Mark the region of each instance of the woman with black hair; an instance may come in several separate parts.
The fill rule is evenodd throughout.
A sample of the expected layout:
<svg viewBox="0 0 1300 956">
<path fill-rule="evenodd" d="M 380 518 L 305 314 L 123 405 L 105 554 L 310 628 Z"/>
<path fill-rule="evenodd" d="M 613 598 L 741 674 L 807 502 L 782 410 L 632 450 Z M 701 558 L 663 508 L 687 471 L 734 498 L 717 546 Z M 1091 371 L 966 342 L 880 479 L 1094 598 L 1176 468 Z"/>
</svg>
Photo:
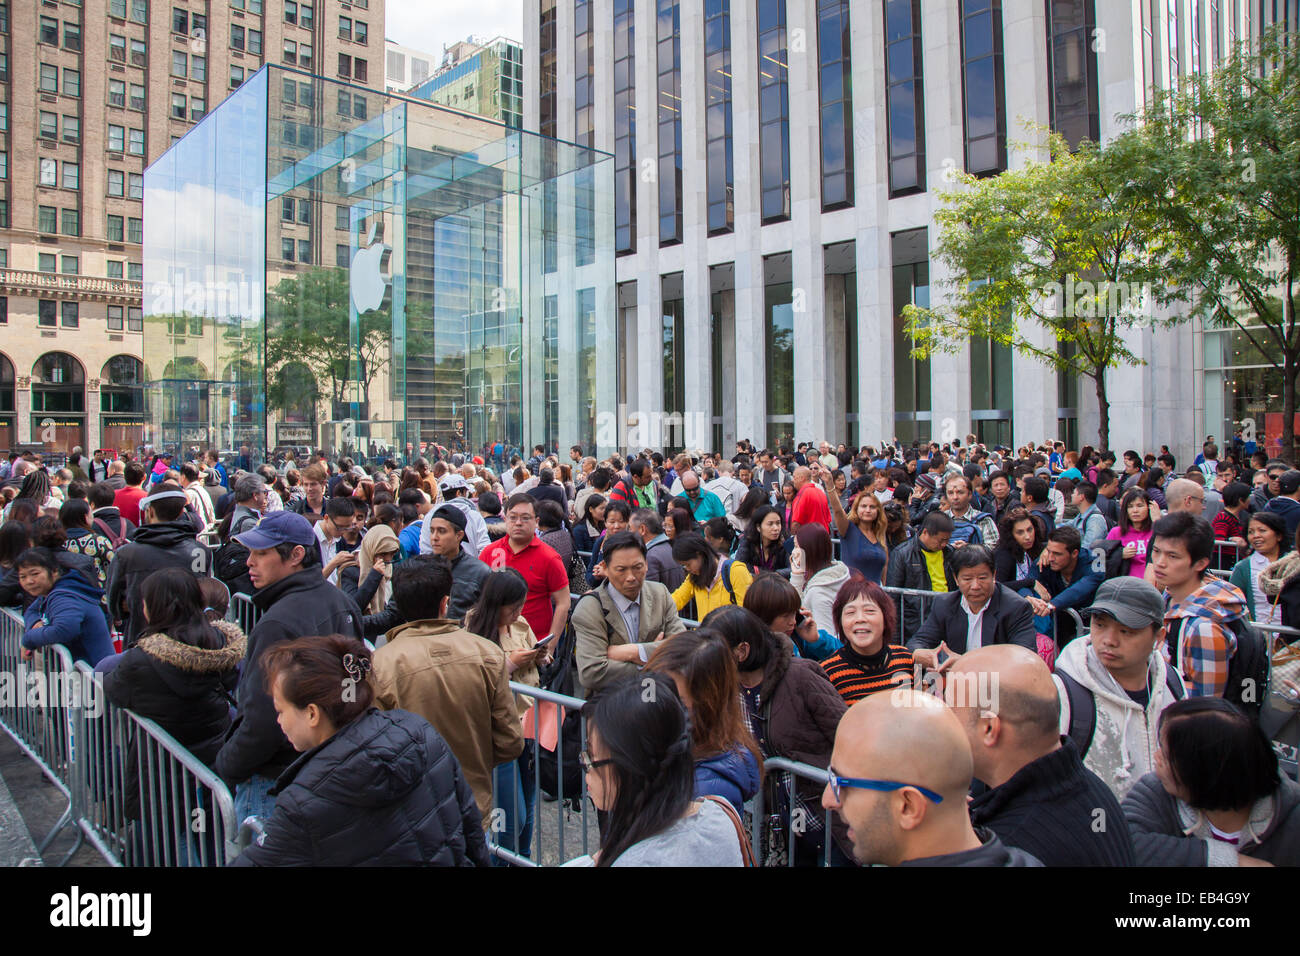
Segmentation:
<svg viewBox="0 0 1300 956">
<path fill-rule="evenodd" d="M 632 508 L 626 501 L 613 500 L 606 503 L 603 531 L 593 544 L 592 550 L 588 562 L 587 583 L 589 587 L 594 588 L 604 580 L 603 551 L 604 542 L 612 535 L 627 528 Z"/>
<path fill-rule="evenodd" d="M 751 610 L 724 606 L 707 615 L 700 625 L 721 635 L 736 657 L 747 722 L 764 758 L 783 757 L 821 767 L 829 766 L 836 730 L 847 706 L 817 661 L 795 657 L 789 638 L 771 632 Z M 817 866 L 825 850 L 824 815 L 820 807 L 821 787 L 812 781 L 800 780 L 792 791 L 782 784 L 782 774 L 769 775 L 766 807 L 786 822 L 795 809 L 802 811 L 804 829 L 795 831 L 794 863 Z M 852 848 L 842 823 L 836 818 L 831 861 L 848 866 Z M 770 827 L 764 838 L 769 850 L 785 852 L 788 822 Z"/>
<path fill-rule="evenodd" d="M 713 609 L 728 604 L 743 604 L 746 591 L 752 579 L 748 569 L 742 562 L 730 558 L 722 559 L 702 535 L 694 532 L 675 537 L 672 546 L 673 557 L 686 573 L 686 579 L 672 594 L 679 613 L 693 606 L 696 620 L 700 620 Z"/>
<path fill-rule="evenodd" d="M 689 509 L 684 507 L 670 506 L 664 518 L 664 533 L 669 540 L 673 541 L 679 536 L 698 531 L 698 525 Z"/>
<path fill-rule="evenodd" d="M 1158 465 L 1154 465 L 1145 471 L 1137 482 L 1137 487 L 1146 491 L 1148 496 L 1162 511 L 1167 510 L 1168 506 L 1162 486 L 1166 474 L 1163 468 Z"/>
<path fill-rule="evenodd" d="M 763 504 L 754 511 L 748 527 L 736 553 L 736 559 L 748 565 L 754 574 L 766 571 L 778 573 L 788 579 L 790 572 L 789 554 L 785 546 L 787 537 L 781 510 L 769 504 Z"/>
<path fill-rule="evenodd" d="M 56 514 L 60 503 L 52 496 L 49 476 L 43 468 L 38 467 L 26 474 L 14 499 L 0 513 L 0 523 L 9 519 L 17 502 L 28 501 L 35 506 L 38 515 L 43 513 Z"/>
<path fill-rule="evenodd" d="M 102 607 L 103 591 L 77 571 L 65 571 L 55 552 L 45 547 L 31 547 L 16 558 L 15 567 L 19 584 L 31 600 L 24 612 L 25 630 L 22 639 L 22 647 L 27 651 L 54 644 L 64 644 L 75 659 L 84 661 L 93 666 L 114 652 L 107 620 Z"/>
<path fill-rule="evenodd" d="M 708 519 L 704 524 L 703 531 L 706 540 L 718 554 L 730 556 L 734 550 L 736 533 L 732 525 L 724 515 Z"/>
<path fill-rule="evenodd" d="M 746 492 L 732 515 L 728 515 L 727 519 L 741 536 L 746 535 L 758 509 L 770 504 L 770 495 L 764 489 L 756 487 L 750 487 Z"/>
<path fill-rule="evenodd" d="M 273 789 L 277 799 L 262 842 L 250 847 L 233 862 L 237 866 L 488 866 L 489 860 L 481 817 L 473 795 L 449 746 L 425 718 L 403 710 L 380 711 L 373 706 L 374 692 L 368 679 L 372 654 L 360 640 L 335 634 L 303 637 L 279 643 L 264 653 L 266 679 L 284 736 L 301 756 L 280 775 Z"/>
<path fill-rule="evenodd" d="M 537 687 L 540 682 L 539 666 L 550 662 L 550 649 L 536 647 L 536 636 L 521 613 L 528 594 L 527 583 L 518 570 L 503 568 L 488 575 L 484 580 L 478 601 L 467 614 L 465 624 L 466 629 L 499 646 L 507 657 L 509 680 Z M 506 813 L 506 827 L 496 837 L 498 844 L 525 857 L 531 856 L 535 793 L 533 786 L 533 740 L 526 738 L 524 750 L 516 760 L 495 767 L 493 773 L 493 791 L 499 807 Z M 529 710 L 534 702 L 532 698 L 515 694 L 516 709 L 522 715 L 524 735 L 528 738 L 533 729 L 533 719 Z"/>
<path fill-rule="evenodd" d="M 24 607 L 32 600 L 19 585 L 15 561 L 22 553 L 31 547 L 30 533 L 27 525 L 11 520 L 0 526 L 0 607 Z"/>
<path fill-rule="evenodd" d="M 93 529 L 89 502 L 84 499 L 70 499 L 61 506 L 58 519 L 65 531 L 66 538 L 63 548 L 70 553 L 89 557 L 94 563 L 96 582 L 101 589 L 106 589 L 109 568 L 114 556 L 114 549 L 109 538 Z"/>
<path fill-rule="evenodd" d="M 1235 563 L 1228 581 L 1239 588 L 1246 598 L 1248 612 L 1252 621 L 1258 624 L 1271 625 L 1287 623 L 1283 618 L 1282 594 L 1286 584 L 1300 573 L 1300 558 L 1294 551 L 1288 552 L 1285 520 L 1279 513 L 1263 511 L 1250 516 L 1246 531 L 1252 553 Z"/>
<path fill-rule="evenodd" d="M 104 689 L 111 703 L 154 721 L 205 764 L 211 765 L 231 723 L 229 694 L 235 690 L 238 678 L 237 668 L 245 653 L 246 637 L 237 625 L 224 621 L 209 621 L 199 580 L 185 568 L 166 568 L 151 573 L 140 585 L 146 624 L 137 643 L 118 657 L 116 664 L 104 674 Z M 134 818 L 139 813 L 137 771 L 133 758 L 128 761 L 127 813 Z"/>
<path fill-rule="evenodd" d="M 1016 504 L 1005 512 L 998 526 L 999 535 L 994 554 L 996 581 L 1018 591 L 1023 588 L 1032 588 L 1037 579 L 1035 569 L 1046 542 L 1039 537 L 1039 527 L 1025 507 Z"/>
<path fill-rule="evenodd" d="M 1280 774 L 1277 755 L 1263 730 L 1233 704 L 1219 697 L 1193 697 L 1171 703 L 1161 714 L 1154 772 L 1141 777 L 1122 803 L 1139 866 L 1300 866 L 1300 785 Z"/>
<path fill-rule="evenodd" d="M 574 551 L 589 555 L 594 549 L 594 544 L 602 532 L 607 498 L 598 492 L 593 492 L 582 501 L 582 512 L 578 515 L 571 532 Z"/>
<path fill-rule="evenodd" d="M 598 810 L 607 814 L 601 846 L 591 862 L 597 867 L 744 866 L 743 827 L 725 800 L 708 797 L 694 800 L 695 776 L 690 722 L 671 678 L 664 674 L 649 673 L 620 679 L 598 690 L 583 708 L 587 721 L 587 747 L 580 757 L 590 798 Z"/>
<path fill-rule="evenodd" d="M 1120 541 L 1123 546 L 1123 558 L 1129 562 L 1127 575 L 1141 578 L 1145 576 L 1148 549 L 1150 544 L 1154 521 L 1159 518 L 1158 508 L 1145 489 L 1132 488 L 1122 496 L 1119 508 L 1117 525 L 1108 532 L 1107 539 Z"/>
</svg>

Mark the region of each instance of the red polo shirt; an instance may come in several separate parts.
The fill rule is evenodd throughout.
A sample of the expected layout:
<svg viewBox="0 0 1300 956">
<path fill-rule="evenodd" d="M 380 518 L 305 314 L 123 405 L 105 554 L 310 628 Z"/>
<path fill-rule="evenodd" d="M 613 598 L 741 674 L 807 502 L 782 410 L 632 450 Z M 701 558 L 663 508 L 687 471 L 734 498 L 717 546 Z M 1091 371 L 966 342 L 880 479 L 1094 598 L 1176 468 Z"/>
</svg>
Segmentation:
<svg viewBox="0 0 1300 956">
<path fill-rule="evenodd" d="M 818 523 L 825 527 L 829 534 L 831 517 L 828 501 L 824 492 L 810 480 L 800 491 L 794 500 L 791 521 L 800 525 Z"/>
<path fill-rule="evenodd" d="M 569 581 L 563 562 L 556 551 L 536 537 L 521 551 L 516 553 L 510 546 L 509 537 L 503 537 L 480 551 L 480 558 L 494 569 L 509 567 L 519 572 L 527 582 L 528 592 L 522 613 L 539 641 L 551 631 L 554 610 L 550 595 L 557 590 L 568 589 Z"/>
<path fill-rule="evenodd" d="M 148 494 L 139 486 L 128 486 L 117 491 L 114 497 L 114 506 L 118 508 L 121 516 L 138 526 L 143 523 L 139 508 L 139 502 Z"/>
</svg>

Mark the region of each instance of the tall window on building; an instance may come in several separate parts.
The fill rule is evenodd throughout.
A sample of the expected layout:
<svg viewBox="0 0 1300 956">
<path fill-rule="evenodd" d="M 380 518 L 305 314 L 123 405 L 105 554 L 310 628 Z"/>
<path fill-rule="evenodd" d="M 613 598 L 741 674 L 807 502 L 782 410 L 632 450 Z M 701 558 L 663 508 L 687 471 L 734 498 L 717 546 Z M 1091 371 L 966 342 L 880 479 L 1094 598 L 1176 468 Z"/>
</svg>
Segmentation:
<svg viewBox="0 0 1300 956">
<path fill-rule="evenodd" d="M 761 211 L 763 223 L 790 218 L 790 179 L 787 45 L 785 0 L 757 0 L 759 117 L 760 121 Z"/>
<path fill-rule="evenodd" d="M 734 170 L 732 146 L 732 107 L 730 11 L 730 0 L 705 0 L 705 54 L 708 230 L 710 235 L 731 232 L 734 221 Z"/>
<path fill-rule="evenodd" d="M 1078 448 L 1079 426 L 1079 378 L 1075 375 L 1059 371 L 1057 376 L 1058 394 L 1058 406 L 1057 411 L 1059 439 L 1066 442 L 1066 448 Z M 1077 354 L 1077 345 L 1072 341 L 1060 341 L 1057 345 L 1058 354 L 1067 360 Z"/>
<path fill-rule="evenodd" d="M 920 0 L 883 0 L 885 21 L 886 101 L 890 195 L 895 196 L 924 191 L 926 187 L 925 165 L 924 104 L 922 81 L 922 60 Z"/>
<path fill-rule="evenodd" d="M 580 266 L 591 265 L 595 260 L 595 194 L 596 186 L 595 171 L 593 167 L 587 166 L 577 171 L 574 177 L 575 230 L 575 265 Z"/>
<path fill-rule="evenodd" d="M 596 346 L 596 291 L 593 287 L 577 290 L 576 354 L 577 366 L 577 430 L 579 436 L 594 436 L 596 425 L 596 365 L 597 361 Z"/>
<path fill-rule="evenodd" d="M 658 138 L 659 239 L 661 245 L 679 243 L 682 239 L 682 173 L 681 90 L 680 10 L 678 0 L 657 0 Z"/>
<path fill-rule="evenodd" d="M 929 440 L 931 432 L 930 360 L 918 360 L 911 355 L 912 341 L 904 331 L 903 308 L 910 303 L 928 309 L 930 302 L 928 244 L 928 234 L 926 228 L 896 233 L 891 236 L 891 253 L 893 285 L 895 414 L 895 432 L 900 441 Z"/>
<path fill-rule="evenodd" d="M 1006 169 L 1006 133 L 1001 0 L 960 0 L 963 95 L 965 130 L 965 167 L 967 172 L 977 175 L 991 175 Z"/>
<path fill-rule="evenodd" d="M 554 138 L 556 134 L 556 21 L 555 0 L 541 0 L 539 24 L 540 71 L 539 80 L 539 131 L 543 136 Z"/>
<path fill-rule="evenodd" d="M 542 0 L 540 14 L 539 132 L 544 136 L 554 138 L 557 134 L 557 98 L 556 89 L 557 61 L 555 0 Z M 558 263 L 557 230 L 558 229 L 556 184 L 553 178 L 554 157 L 543 149 L 544 166 L 549 159 L 549 167 L 542 172 L 546 179 L 542 193 L 542 220 L 543 268 L 545 273 L 555 273 Z"/>
<path fill-rule="evenodd" d="M 818 40 L 820 109 L 822 209 L 829 210 L 853 205 L 853 120 L 851 74 L 850 15 L 848 0 L 818 0 Z"/>
<path fill-rule="evenodd" d="M 1045 0 L 1047 16 L 1047 39 L 1050 116 L 1051 128 L 1065 137 L 1073 149 L 1085 138 L 1096 143 L 1100 137 L 1096 55 L 1093 49 L 1092 39 L 1095 28 L 1095 0 Z"/>
<path fill-rule="evenodd" d="M 556 295 L 544 296 L 543 331 L 544 409 L 545 418 L 544 427 L 544 441 L 548 447 L 558 442 L 559 398 L 559 345 L 558 322 L 558 299 Z"/>
<path fill-rule="evenodd" d="M 1179 8 L 1180 0 L 1166 0 L 1166 11 L 1164 32 L 1167 76 L 1167 88 L 1175 92 L 1179 87 L 1179 78 L 1181 74 L 1181 36 L 1179 18 Z M 1261 1 L 1261 8 L 1265 5 Z"/>
<path fill-rule="evenodd" d="M 663 410 L 666 415 L 682 414 L 685 410 L 685 374 L 683 278 L 681 272 L 661 277 L 661 339 L 663 371 Z M 679 446 L 682 440 L 675 435 L 664 434 L 663 441 Z"/>
<path fill-rule="evenodd" d="M 984 337 L 972 337 L 969 342 L 970 369 L 971 373 L 970 400 L 972 428 L 979 441 L 986 445 L 1011 445 L 1013 431 L 1012 417 L 1013 405 L 1013 363 L 1011 347 Z"/>
<path fill-rule="evenodd" d="M 794 415 L 794 329 L 793 286 L 790 280 L 790 255 L 786 253 L 764 258 L 764 274 L 767 278 L 764 290 L 764 342 L 766 361 L 766 409 L 767 443 L 772 449 L 783 445 L 793 447 Z"/>
<path fill-rule="evenodd" d="M 637 173 L 635 128 L 634 23 L 632 0 L 615 0 L 613 23 L 614 57 L 615 205 L 615 255 L 629 254 L 636 251 L 637 205 Z"/>
<path fill-rule="evenodd" d="M 578 146 L 594 147 L 594 129 L 593 122 L 594 110 L 593 95 L 594 73 L 594 38 L 592 28 L 593 0 L 575 0 L 574 6 L 575 28 L 574 68 L 575 96 L 575 128 L 574 141 Z"/>
</svg>

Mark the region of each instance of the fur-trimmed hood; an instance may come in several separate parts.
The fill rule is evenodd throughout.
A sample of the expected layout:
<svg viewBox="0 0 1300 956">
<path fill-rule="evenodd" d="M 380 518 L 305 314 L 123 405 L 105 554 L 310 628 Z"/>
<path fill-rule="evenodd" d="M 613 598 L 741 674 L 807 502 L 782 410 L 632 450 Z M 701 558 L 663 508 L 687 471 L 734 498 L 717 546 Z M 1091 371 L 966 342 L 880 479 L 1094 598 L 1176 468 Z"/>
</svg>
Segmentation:
<svg viewBox="0 0 1300 956">
<path fill-rule="evenodd" d="M 1258 580 L 1260 588 L 1267 596 L 1277 598 L 1288 584 L 1300 575 L 1300 552 L 1292 551 L 1282 556 L 1279 560 L 1268 565 L 1260 572 Z"/>
<path fill-rule="evenodd" d="M 175 640 L 164 634 L 152 634 L 140 640 L 137 645 L 142 652 L 156 660 L 190 674 L 224 674 L 234 669 L 245 654 L 246 636 L 238 626 L 230 622 L 216 621 L 211 624 L 225 639 L 225 646 L 217 649 L 204 649 Z"/>
</svg>

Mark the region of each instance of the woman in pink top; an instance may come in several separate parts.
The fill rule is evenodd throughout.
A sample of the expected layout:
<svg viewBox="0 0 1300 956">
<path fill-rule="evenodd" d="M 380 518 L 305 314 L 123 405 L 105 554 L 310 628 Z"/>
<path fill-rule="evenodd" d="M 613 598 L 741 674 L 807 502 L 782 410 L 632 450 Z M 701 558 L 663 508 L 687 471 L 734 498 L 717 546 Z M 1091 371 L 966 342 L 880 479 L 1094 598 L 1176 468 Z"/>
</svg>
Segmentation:
<svg viewBox="0 0 1300 956">
<path fill-rule="evenodd" d="M 1154 507 L 1146 491 L 1134 487 L 1124 494 L 1119 508 L 1118 523 L 1107 535 L 1107 540 L 1118 540 L 1124 545 L 1123 556 L 1130 561 L 1128 575 L 1140 578 L 1145 574 L 1149 541 L 1151 537 L 1154 518 L 1152 511 Z"/>
</svg>

